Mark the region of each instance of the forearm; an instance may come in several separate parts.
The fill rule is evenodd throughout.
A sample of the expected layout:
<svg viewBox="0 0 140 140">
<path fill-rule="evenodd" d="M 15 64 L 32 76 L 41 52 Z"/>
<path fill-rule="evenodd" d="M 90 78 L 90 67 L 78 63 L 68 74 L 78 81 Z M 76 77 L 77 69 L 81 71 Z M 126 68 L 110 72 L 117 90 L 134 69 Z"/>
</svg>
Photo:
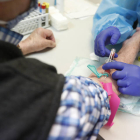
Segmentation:
<svg viewBox="0 0 140 140">
<path fill-rule="evenodd" d="M 140 42 L 139 44 L 140 40 L 139 42 L 140 36 L 140 32 L 136 32 L 131 38 L 126 40 L 123 44 L 122 48 L 121 49 L 118 53 L 118 58 L 114 59 L 117 61 L 124 62 L 124 63 L 133 64 L 134 61 L 136 57 L 138 52 L 139 52 L 140 46 Z"/>
<path fill-rule="evenodd" d="M 122 62 L 129 64 L 133 64 L 134 61 L 136 57 L 138 52 L 139 52 L 140 48 L 140 40 L 139 42 L 140 36 L 140 31 L 139 31 L 135 33 L 132 37 L 128 39 L 124 42 L 122 47 L 120 51 L 118 53 L 118 57 L 114 59 L 117 61 Z M 113 69 L 111 70 L 111 74 L 112 74 L 117 70 Z"/>
</svg>

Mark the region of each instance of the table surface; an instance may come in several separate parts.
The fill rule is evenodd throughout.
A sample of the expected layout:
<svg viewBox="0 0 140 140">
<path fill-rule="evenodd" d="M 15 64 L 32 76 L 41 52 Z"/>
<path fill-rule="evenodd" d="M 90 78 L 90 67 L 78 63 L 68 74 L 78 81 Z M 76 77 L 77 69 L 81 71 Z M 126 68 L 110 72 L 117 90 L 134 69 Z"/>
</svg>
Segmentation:
<svg viewBox="0 0 140 140">
<path fill-rule="evenodd" d="M 76 57 L 80 57 L 89 58 L 90 53 L 93 52 L 94 43 L 92 36 L 91 30 L 92 30 L 93 19 L 94 18 L 90 17 L 89 18 L 82 20 L 70 20 L 69 27 L 69 29 L 61 32 L 55 30 L 54 28 L 50 27 L 54 34 L 56 39 L 56 44 L 57 44 L 56 48 L 33 54 L 26 56 L 30 58 L 35 58 L 45 63 L 47 63 L 53 65 L 57 68 L 58 73 L 60 73 L 65 74 L 65 73 L 70 67 L 73 61 Z M 125 113 L 120 112 L 118 111 L 115 117 L 114 121 L 114 125 L 109 129 L 102 128 L 100 131 L 100 135 L 106 140 L 139 140 L 140 138 L 140 117 Z M 23 37 L 26 38 L 27 36 Z"/>
</svg>

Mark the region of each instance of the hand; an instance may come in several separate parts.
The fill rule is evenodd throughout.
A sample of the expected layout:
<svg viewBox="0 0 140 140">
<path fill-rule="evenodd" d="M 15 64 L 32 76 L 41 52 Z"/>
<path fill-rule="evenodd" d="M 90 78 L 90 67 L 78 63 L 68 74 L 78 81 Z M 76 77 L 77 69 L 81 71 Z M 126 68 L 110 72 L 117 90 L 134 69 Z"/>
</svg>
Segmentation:
<svg viewBox="0 0 140 140">
<path fill-rule="evenodd" d="M 110 54 L 110 50 L 108 50 L 105 46 L 109 44 L 115 45 L 119 39 L 121 34 L 120 33 L 119 29 L 115 27 L 112 26 L 108 28 L 103 31 L 97 35 L 96 40 L 95 38 L 95 43 L 94 48 L 95 54 L 101 57 L 108 57 Z M 117 53 L 116 55 L 115 53 L 115 58 L 118 57 Z"/>
<path fill-rule="evenodd" d="M 93 81 L 98 82 L 96 81 L 101 82 L 108 83 L 112 83 L 112 88 L 114 92 L 118 95 L 120 95 L 120 91 L 119 93 L 117 83 L 111 76 L 110 74 L 109 77 L 106 78 L 103 76 L 99 78 L 97 78 L 97 76 L 93 73 L 92 73 L 89 78 L 91 78 Z M 103 67 L 101 66 L 96 70 L 100 73 L 103 73 L 105 71 L 101 68 Z"/>
<path fill-rule="evenodd" d="M 39 28 L 35 30 L 28 38 L 23 41 L 22 40 L 19 44 L 20 48 L 22 51 L 24 55 L 35 52 L 37 52 L 49 47 L 50 48 L 54 48 L 56 46 L 55 41 L 54 35 L 53 35 L 52 31 L 51 31 L 47 29 L 41 28 Z"/>
<path fill-rule="evenodd" d="M 103 64 L 103 69 L 107 70 L 108 69 L 117 69 L 117 71 L 116 71 L 112 74 L 112 78 L 117 80 L 117 84 L 119 88 L 119 92 L 123 93 L 124 94 L 135 96 L 140 96 L 140 67 L 135 65 L 129 64 L 124 63 L 115 61 L 116 62 L 110 62 L 104 65 Z"/>
</svg>

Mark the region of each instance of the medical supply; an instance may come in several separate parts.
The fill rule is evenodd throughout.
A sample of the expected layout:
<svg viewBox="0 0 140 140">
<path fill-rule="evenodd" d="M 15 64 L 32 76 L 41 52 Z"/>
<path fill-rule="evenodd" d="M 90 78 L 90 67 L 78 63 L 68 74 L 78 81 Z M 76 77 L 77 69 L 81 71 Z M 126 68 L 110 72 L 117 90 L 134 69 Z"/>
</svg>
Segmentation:
<svg viewBox="0 0 140 140">
<path fill-rule="evenodd" d="M 50 15 L 58 13 L 60 13 L 58 9 L 57 10 L 54 6 L 50 6 L 49 9 L 49 11 Z"/>
<path fill-rule="evenodd" d="M 87 66 L 99 79 L 101 76 L 105 76 L 108 77 L 110 75 L 107 73 L 103 73 L 105 74 L 99 73 L 98 72 L 95 66 L 93 65 L 87 65 Z"/>
<path fill-rule="evenodd" d="M 69 23 L 67 18 L 62 15 L 61 13 L 56 13 L 58 14 L 53 14 L 49 17 L 51 17 L 51 24 L 56 30 L 61 31 L 59 30 L 64 30 L 68 29 L 68 23 Z"/>
<path fill-rule="evenodd" d="M 42 13 L 42 4 L 40 2 L 40 13 Z"/>
<path fill-rule="evenodd" d="M 46 5 L 46 13 L 49 13 L 49 3 L 46 2 L 42 3 Z"/>
<path fill-rule="evenodd" d="M 47 2 L 43 2 L 43 4 L 47 5 Z"/>
<path fill-rule="evenodd" d="M 75 58 L 75 59 L 71 65 L 69 69 L 65 74 L 67 76 L 72 75 L 79 76 L 83 76 L 88 77 L 91 73 L 92 75 L 92 71 L 88 68 L 87 69 L 87 65 L 94 65 L 97 69 L 102 63 L 95 61 L 93 61 L 89 59 L 85 58 L 80 58 L 79 57 Z"/>
<path fill-rule="evenodd" d="M 59 11 L 63 13 L 64 11 L 64 0 L 56 0 L 56 7 Z"/>
<path fill-rule="evenodd" d="M 112 87 L 112 83 L 105 83 L 101 82 L 102 86 L 103 84 L 103 89 L 107 91 L 109 97 L 110 95 L 111 97 L 109 101 L 111 112 L 111 114 L 107 123 L 105 126 L 109 126 L 110 127 L 114 124 L 113 121 L 114 118 L 119 107 L 120 101 L 120 99 L 117 95 L 113 90 Z"/>
<path fill-rule="evenodd" d="M 47 3 L 46 6 L 46 13 L 49 13 L 49 3 Z"/>
<path fill-rule="evenodd" d="M 45 14 L 46 12 L 46 4 L 42 4 L 42 14 Z"/>
<path fill-rule="evenodd" d="M 93 60 L 100 61 L 99 55 L 98 57 L 94 52 L 90 54 L 90 59 Z"/>
<path fill-rule="evenodd" d="M 42 4 L 42 14 L 45 14 L 46 12 L 46 4 Z M 45 21 L 45 17 L 44 18 L 43 16 L 42 21 Z M 42 22 L 42 24 L 43 24 L 43 23 Z"/>
<path fill-rule="evenodd" d="M 93 16 L 96 12 L 98 8 L 98 5 L 96 3 L 97 1 L 99 2 L 100 0 L 65 0 L 65 4 L 64 7 L 65 11 L 65 15 L 69 18 L 82 19 L 82 20 L 86 18 L 86 17 Z"/>
<path fill-rule="evenodd" d="M 116 50 L 114 48 L 112 49 L 111 50 L 110 54 L 109 59 L 107 59 L 106 63 L 111 62 L 115 59 L 114 58 Z"/>
<path fill-rule="evenodd" d="M 59 10 L 54 7 L 50 7 L 49 9 L 50 11 L 49 12 L 50 14 L 51 24 L 56 30 L 61 31 L 59 30 L 64 30 L 68 29 L 68 23 L 69 23 L 68 19 L 59 12 Z"/>
<path fill-rule="evenodd" d="M 120 102 L 119 109 L 117 110 L 124 112 L 132 114 L 139 116 L 140 116 L 140 97 L 131 96 L 122 94 L 118 97 L 120 97 Z"/>
<path fill-rule="evenodd" d="M 40 13 L 40 2 L 38 2 L 38 10 Z"/>
<path fill-rule="evenodd" d="M 12 30 L 21 34 L 24 35 L 28 34 L 32 32 L 37 28 L 42 27 L 42 28 L 46 28 L 50 26 L 49 23 L 49 14 L 47 13 L 41 14 L 43 13 L 38 12 L 38 10 L 33 10 L 35 11 L 30 12 L 30 14 L 23 20 L 18 23 Z"/>
<path fill-rule="evenodd" d="M 112 49 L 111 50 L 109 57 L 105 62 L 105 63 L 112 62 L 114 59 L 115 54 L 116 50 L 114 48 Z M 104 74 L 106 73 L 110 74 L 110 70 L 106 70 L 105 69 Z M 106 76 L 105 77 L 106 79 Z"/>
</svg>

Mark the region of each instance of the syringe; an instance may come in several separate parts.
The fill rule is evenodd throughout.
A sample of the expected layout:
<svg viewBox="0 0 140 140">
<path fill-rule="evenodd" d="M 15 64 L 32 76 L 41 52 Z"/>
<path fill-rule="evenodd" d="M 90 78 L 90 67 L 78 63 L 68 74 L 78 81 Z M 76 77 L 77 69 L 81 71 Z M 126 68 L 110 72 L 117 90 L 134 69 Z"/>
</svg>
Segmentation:
<svg viewBox="0 0 140 140">
<path fill-rule="evenodd" d="M 105 62 L 105 63 L 112 62 L 114 59 L 114 55 L 115 57 L 116 50 L 114 48 L 112 49 L 111 50 L 109 57 Z M 108 73 L 109 75 L 110 71 L 111 70 L 105 70 L 104 73 Z M 106 76 L 105 77 L 106 79 Z"/>
</svg>

